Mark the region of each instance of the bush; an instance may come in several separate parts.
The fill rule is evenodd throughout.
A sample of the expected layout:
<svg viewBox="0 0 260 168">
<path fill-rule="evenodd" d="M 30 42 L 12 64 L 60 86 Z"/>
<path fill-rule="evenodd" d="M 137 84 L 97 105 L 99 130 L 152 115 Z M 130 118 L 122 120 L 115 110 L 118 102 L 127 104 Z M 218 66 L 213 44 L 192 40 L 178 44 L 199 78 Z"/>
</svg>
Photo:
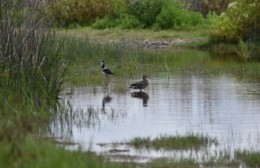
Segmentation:
<svg viewBox="0 0 260 168">
<path fill-rule="evenodd" d="M 228 4 L 232 2 L 232 0 L 204 0 L 200 2 L 202 3 L 201 4 L 200 8 L 201 12 L 205 15 L 213 12 L 219 14 L 220 14 L 226 10 L 228 6 Z"/>
<path fill-rule="evenodd" d="M 98 29 L 113 28 L 118 27 L 123 29 L 127 29 L 134 28 L 138 27 L 140 24 L 139 20 L 133 16 L 129 15 L 125 13 L 123 13 L 117 18 L 113 18 L 108 16 L 102 19 L 97 20 L 93 25 L 92 23 L 92 27 Z"/>
<path fill-rule="evenodd" d="M 157 17 L 156 20 L 156 28 L 163 29 L 171 29 L 169 28 L 178 29 L 187 29 L 187 28 L 195 26 L 202 23 L 203 21 L 203 16 L 199 13 L 191 11 L 185 10 L 183 6 L 182 8 L 182 5 L 176 1 L 169 1 L 163 8 L 161 12 Z"/>
<path fill-rule="evenodd" d="M 259 33 L 260 25 L 260 1 L 256 0 L 248 0 L 250 1 L 243 0 L 239 0 L 236 2 L 234 2 L 230 4 L 226 12 L 220 15 L 222 16 L 218 17 L 213 17 L 211 21 L 212 21 L 212 26 L 211 30 L 210 35 L 212 41 L 233 42 L 238 42 L 240 38 L 241 39 L 246 41 L 251 40 L 249 41 L 256 39 L 260 37 Z"/>
<path fill-rule="evenodd" d="M 115 19 L 111 17 L 107 16 L 102 19 L 99 19 L 92 24 L 92 27 L 98 29 L 114 28 L 115 27 L 119 24 L 117 23 L 116 23 Z"/>
<path fill-rule="evenodd" d="M 127 14 L 122 14 L 119 19 L 120 25 L 119 24 L 120 28 L 127 29 L 132 28 L 136 28 L 140 26 L 141 25 L 139 20 L 135 17 L 131 15 Z"/>
<path fill-rule="evenodd" d="M 130 15 L 132 15 L 136 17 L 143 25 L 144 28 L 150 27 L 156 22 L 156 18 L 159 13 L 161 13 L 162 9 L 163 6 L 166 1 L 158 0 L 136 0 L 138 1 L 130 2 L 129 2 L 128 6 Z"/>
<path fill-rule="evenodd" d="M 89 24 L 96 20 L 96 19 L 105 17 L 106 16 L 111 14 L 112 10 L 113 3 L 111 2 L 115 0 L 64 0 L 60 0 L 52 4 L 49 10 L 51 16 L 54 17 L 56 21 L 60 24 L 64 26 L 68 26 L 71 23 Z"/>
</svg>

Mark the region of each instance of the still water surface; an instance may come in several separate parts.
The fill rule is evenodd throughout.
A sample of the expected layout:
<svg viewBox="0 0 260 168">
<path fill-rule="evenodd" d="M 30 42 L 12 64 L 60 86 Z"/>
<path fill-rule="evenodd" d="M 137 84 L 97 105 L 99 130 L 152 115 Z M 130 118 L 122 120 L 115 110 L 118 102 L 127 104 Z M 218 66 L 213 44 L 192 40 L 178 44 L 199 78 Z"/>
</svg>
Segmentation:
<svg viewBox="0 0 260 168">
<path fill-rule="evenodd" d="M 112 80 L 107 87 L 103 86 L 86 87 L 74 88 L 71 95 L 63 95 L 64 100 L 68 100 L 71 103 L 72 111 L 68 116 L 61 119 L 60 117 L 50 125 L 51 134 L 64 140 L 69 140 L 77 144 L 76 147 L 82 150 L 90 150 L 99 153 L 105 153 L 111 151 L 113 146 L 99 144 L 107 144 L 115 142 L 125 142 L 137 137 L 157 137 L 161 135 L 168 135 L 179 136 L 191 134 L 201 135 L 217 139 L 218 145 L 209 149 L 213 153 L 226 152 L 231 155 L 236 150 L 260 150 L 260 81 L 254 80 L 249 81 L 245 80 L 239 80 L 233 76 L 225 75 L 201 75 L 174 75 L 170 76 L 160 75 L 150 76 L 150 85 L 141 95 L 138 93 L 132 94 L 137 91 L 128 89 L 130 82 L 137 81 L 141 79 L 131 79 L 124 83 L 126 90 L 119 92 L 115 89 L 115 83 L 118 81 Z M 175 152 L 149 151 L 138 151 L 126 146 L 122 145 L 115 147 L 128 155 L 150 156 L 157 157 L 171 155 Z"/>
</svg>

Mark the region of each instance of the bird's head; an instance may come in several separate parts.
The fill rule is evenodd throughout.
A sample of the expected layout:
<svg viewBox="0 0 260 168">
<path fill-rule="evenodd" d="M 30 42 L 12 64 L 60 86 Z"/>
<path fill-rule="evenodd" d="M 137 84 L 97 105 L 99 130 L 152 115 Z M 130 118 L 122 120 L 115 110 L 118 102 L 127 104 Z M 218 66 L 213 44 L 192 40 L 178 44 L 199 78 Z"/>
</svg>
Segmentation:
<svg viewBox="0 0 260 168">
<path fill-rule="evenodd" d="M 143 79 L 147 79 L 149 77 L 147 75 L 143 75 Z"/>
<path fill-rule="evenodd" d="M 99 62 L 99 63 L 101 66 L 104 65 L 104 60 L 101 59 Z"/>
</svg>

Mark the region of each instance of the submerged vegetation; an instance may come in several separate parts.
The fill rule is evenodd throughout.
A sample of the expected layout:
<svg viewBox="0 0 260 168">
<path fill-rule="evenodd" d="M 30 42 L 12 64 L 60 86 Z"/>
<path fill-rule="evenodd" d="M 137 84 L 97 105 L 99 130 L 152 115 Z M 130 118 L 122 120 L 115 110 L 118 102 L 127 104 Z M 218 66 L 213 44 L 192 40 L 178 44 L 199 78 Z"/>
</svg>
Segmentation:
<svg viewBox="0 0 260 168">
<path fill-rule="evenodd" d="M 236 157 L 241 160 L 245 162 L 248 166 L 253 167 L 260 167 L 260 152 L 256 152 L 242 151 L 237 151 L 236 153 Z"/>
</svg>

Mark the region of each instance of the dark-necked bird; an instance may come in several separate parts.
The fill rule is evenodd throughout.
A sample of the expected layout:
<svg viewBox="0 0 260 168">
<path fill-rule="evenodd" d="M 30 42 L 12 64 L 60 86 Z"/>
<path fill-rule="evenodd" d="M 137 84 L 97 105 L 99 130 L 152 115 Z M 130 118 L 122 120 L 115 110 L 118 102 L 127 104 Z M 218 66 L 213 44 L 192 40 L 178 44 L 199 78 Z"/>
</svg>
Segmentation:
<svg viewBox="0 0 260 168">
<path fill-rule="evenodd" d="M 101 64 L 102 72 L 108 79 L 110 79 L 109 76 L 110 75 L 114 74 L 111 70 L 106 67 L 105 64 L 104 60 L 100 60 L 99 63 Z"/>
<path fill-rule="evenodd" d="M 135 89 L 140 89 L 141 93 L 143 88 L 144 90 L 149 84 L 149 82 L 147 78 L 149 77 L 147 75 L 143 75 L 143 80 L 135 83 L 131 84 L 130 88 Z"/>
</svg>

